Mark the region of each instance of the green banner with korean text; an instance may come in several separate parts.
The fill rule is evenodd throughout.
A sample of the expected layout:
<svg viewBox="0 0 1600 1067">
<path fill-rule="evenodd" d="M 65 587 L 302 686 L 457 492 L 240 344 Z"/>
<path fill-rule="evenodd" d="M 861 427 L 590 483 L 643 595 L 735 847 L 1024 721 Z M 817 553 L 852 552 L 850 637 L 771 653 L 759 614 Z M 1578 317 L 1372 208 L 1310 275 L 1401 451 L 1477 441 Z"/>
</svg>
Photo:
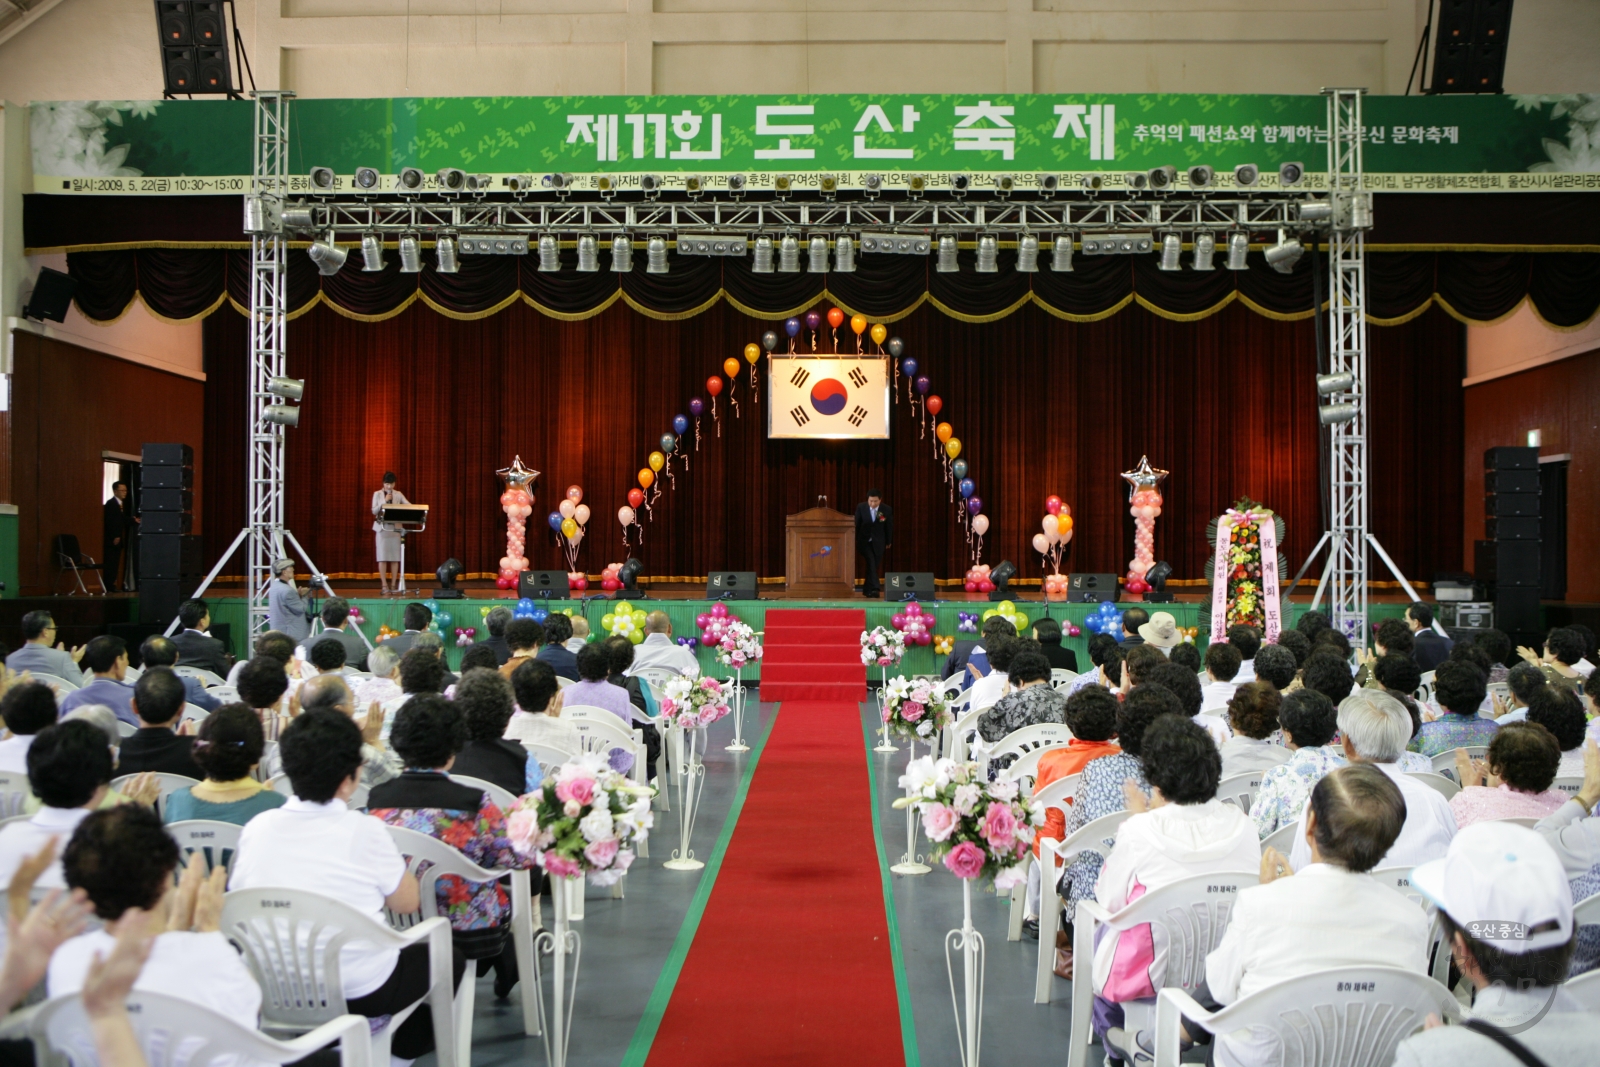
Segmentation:
<svg viewBox="0 0 1600 1067">
<path fill-rule="evenodd" d="M 447 167 L 488 175 L 497 190 L 511 177 L 530 176 L 537 190 L 557 174 L 571 177 L 576 191 L 635 190 L 642 176 L 655 174 L 666 188 L 683 187 L 692 176 L 707 190 L 725 190 L 729 174 L 743 174 L 747 189 L 771 188 L 780 177 L 803 189 L 830 181 L 851 190 L 873 176 L 885 189 L 905 188 L 915 175 L 937 190 L 962 173 L 980 190 L 1005 176 L 1024 189 L 1051 173 L 1067 188 L 1096 173 L 1110 189 L 1124 186 L 1124 174 L 1175 166 L 1183 189 L 1190 166 L 1214 167 L 1217 189 L 1234 188 L 1233 168 L 1250 162 L 1260 167 L 1262 188 L 1276 188 L 1279 164 L 1302 162 L 1309 189 L 1326 184 L 1326 102 L 1322 96 L 1215 95 L 844 95 L 297 99 L 291 106 L 291 178 L 296 191 L 307 191 L 310 167 L 331 167 L 346 193 L 357 168 L 374 167 L 382 176 L 377 192 L 393 192 L 401 168 L 417 167 L 428 175 L 425 191 L 438 190 L 436 172 Z M 1363 106 L 1363 166 L 1369 187 L 1379 191 L 1600 191 L 1600 93 L 1559 96 L 1367 97 Z M 252 103 L 223 100 L 44 102 L 31 106 L 34 190 L 43 193 L 237 195 L 249 187 Z"/>
</svg>

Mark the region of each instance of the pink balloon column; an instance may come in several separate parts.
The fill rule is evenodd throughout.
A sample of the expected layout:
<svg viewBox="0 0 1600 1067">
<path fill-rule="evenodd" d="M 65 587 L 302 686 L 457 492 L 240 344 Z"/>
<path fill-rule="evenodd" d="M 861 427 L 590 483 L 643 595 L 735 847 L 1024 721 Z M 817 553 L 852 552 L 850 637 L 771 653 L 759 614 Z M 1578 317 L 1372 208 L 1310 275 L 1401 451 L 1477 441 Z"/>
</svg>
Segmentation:
<svg viewBox="0 0 1600 1067">
<path fill-rule="evenodd" d="M 507 487 L 498 500 L 506 517 L 506 554 L 500 559 L 496 585 L 499 589 L 510 589 L 517 585 L 520 573 L 530 567 L 525 552 L 525 521 L 532 512 L 532 506 L 536 499 L 531 487 L 540 472 L 526 468 L 518 455 L 512 465 L 496 472 Z"/>
<path fill-rule="evenodd" d="M 893 616 L 891 622 L 895 629 L 905 634 L 907 645 L 913 644 L 924 646 L 931 644 L 933 639 L 932 630 L 935 621 L 932 613 L 925 613 L 918 602 L 912 601 L 906 604 L 904 611 Z"/>
<path fill-rule="evenodd" d="M 1155 563 L 1153 547 L 1155 520 L 1162 512 L 1163 497 L 1158 487 L 1169 471 L 1150 467 L 1147 457 L 1142 456 L 1138 467 L 1121 475 L 1130 484 L 1130 513 L 1136 520 L 1135 548 L 1134 557 L 1130 562 L 1124 587 L 1127 593 L 1142 593 L 1151 589 L 1143 578 Z"/>
<path fill-rule="evenodd" d="M 996 588 L 990 577 L 991 567 L 986 564 L 980 564 L 969 568 L 964 577 L 963 584 L 965 592 L 991 592 Z"/>
<path fill-rule="evenodd" d="M 621 589 L 623 584 L 620 579 L 619 574 L 622 564 L 618 563 L 611 563 L 601 572 L 601 588 L 608 592 Z"/>
<path fill-rule="evenodd" d="M 738 620 L 730 614 L 725 604 L 719 602 L 712 605 L 710 611 L 697 616 L 696 623 L 702 632 L 700 640 L 705 647 L 713 647 L 721 642 L 728 625 Z"/>
</svg>

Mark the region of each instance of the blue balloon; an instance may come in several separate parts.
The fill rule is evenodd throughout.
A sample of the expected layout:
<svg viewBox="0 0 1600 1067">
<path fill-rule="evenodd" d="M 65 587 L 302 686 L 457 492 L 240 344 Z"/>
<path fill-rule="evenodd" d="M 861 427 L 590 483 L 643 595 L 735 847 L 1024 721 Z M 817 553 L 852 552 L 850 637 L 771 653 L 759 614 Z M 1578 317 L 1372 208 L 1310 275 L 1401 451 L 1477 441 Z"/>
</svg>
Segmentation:
<svg viewBox="0 0 1600 1067">
<path fill-rule="evenodd" d="M 906 357 L 902 362 L 902 371 L 909 377 L 915 378 L 918 367 L 918 363 L 916 359 L 912 357 Z"/>
<path fill-rule="evenodd" d="M 536 606 L 533 598 L 522 598 L 518 600 L 516 607 L 521 610 L 533 610 Z"/>
<path fill-rule="evenodd" d="M 679 435 L 686 433 L 689 427 L 689 419 L 685 416 L 681 414 L 674 417 L 672 425 L 674 430 Z"/>
<path fill-rule="evenodd" d="M 542 608 L 537 608 L 532 611 L 530 617 L 542 624 L 549 619 L 549 610 Z"/>
<path fill-rule="evenodd" d="M 534 613 L 529 610 L 518 609 L 513 612 L 514 618 L 519 619 L 534 619 Z"/>
<path fill-rule="evenodd" d="M 801 320 L 796 317 L 791 317 L 785 321 L 785 328 L 789 337 L 793 338 L 798 336 L 801 330 Z"/>
<path fill-rule="evenodd" d="M 552 511 L 549 515 L 547 520 L 549 527 L 553 530 L 560 530 L 563 521 L 563 517 L 559 511 Z"/>
<path fill-rule="evenodd" d="M 1083 628 L 1091 633 L 1097 634 L 1101 632 L 1101 621 L 1099 616 L 1091 613 L 1084 619 Z"/>
<path fill-rule="evenodd" d="M 675 434 L 666 433 L 661 436 L 659 441 L 661 452 L 669 454 L 674 451 L 677 443 Z"/>
<path fill-rule="evenodd" d="M 962 478 L 958 485 L 961 496 L 965 499 L 972 497 L 975 492 L 975 484 L 973 480 L 969 478 Z"/>
</svg>

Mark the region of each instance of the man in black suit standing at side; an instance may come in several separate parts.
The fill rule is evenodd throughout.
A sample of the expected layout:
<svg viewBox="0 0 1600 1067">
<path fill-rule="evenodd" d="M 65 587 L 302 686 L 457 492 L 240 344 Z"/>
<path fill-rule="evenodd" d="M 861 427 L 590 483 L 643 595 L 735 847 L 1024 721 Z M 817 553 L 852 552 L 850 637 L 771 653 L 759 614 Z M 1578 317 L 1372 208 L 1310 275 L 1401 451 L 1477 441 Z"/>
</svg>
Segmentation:
<svg viewBox="0 0 1600 1067">
<path fill-rule="evenodd" d="M 857 505 L 855 516 L 857 552 L 866 562 L 864 595 L 871 599 L 881 595 L 879 575 L 884 553 L 892 545 L 893 517 L 892 509 L 883 502 L 881 491 L 871 488 L 865 502 Z"/>
<path fill-rule="evenodd" d="M 131 506 L 128 500 L 129 488 L 125 482 L 118 481 L 113 484 L 113 495 L 105 501 L 103 508 L 103 547 L 104 579 L 108 591 L 118 591 L 126 586 L 120 579 L 120 571 L 123 560 L 128 558 L 129 538 L 135 521 L 131 515 Z"/>
</svg>

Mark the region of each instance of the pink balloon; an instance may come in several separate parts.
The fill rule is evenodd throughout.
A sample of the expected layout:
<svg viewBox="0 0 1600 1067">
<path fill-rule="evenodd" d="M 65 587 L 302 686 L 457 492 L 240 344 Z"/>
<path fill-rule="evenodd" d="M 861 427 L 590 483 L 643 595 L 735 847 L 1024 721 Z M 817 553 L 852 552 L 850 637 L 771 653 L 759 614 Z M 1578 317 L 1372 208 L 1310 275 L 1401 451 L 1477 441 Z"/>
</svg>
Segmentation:
<svg viewBox="0 0 1600 1067">
<path fill-rule="evenodd" d="M 725 605 L 721 603 L 716 603 L 712 609 L 712 614 L 719 618 L 727 617 L 728 611 Z"/>
<path fill-rule="evenodd" d="M 577 485 L 570 485 L 566 491 L 566 497 L 574 505 L 580 503 L 583 497 L 583 491 L 581 487 Z"/>
<path fill-rule="evenodd" d="M 975 534 L 982 536 L 987 533 L 989 526 L 989 521 L 986 515 L 979 514 L 972 519 L 972 528 Z"/>
<path fill-rule="evenodd" d="M 996 587 L 994 583 L 986 578 L 978 584 L 978 591 L 983 592 L 992 592 Z"/>
<path fill-rule="evenodd" d="M 709 624 L 711 617 L 709 614 L 703 613 L 697 616 L 696 623 L 697 627 L 704 630 Z"/>
<path fill-rule="evenodd" d="M 586 524 L 591 516 L 591 512 L 588 506 L 580 504 L 574 508 L 573 518 L 581 525 Z"/>
<path fill-rule="evenodd" d="M 1044 555 L 1050 547 L 1047 537 L 1042 533 L 1038 533 L 1033 536 L 1032 544 L 1036 552 Z"/>
<path fill-rule="evenodd" d="M 964 582 L 963 588 L 967 593 L 976 592 L 978 587 L 976 582 L 969 580 Z"/>
<path fill-rule="evenodd" d="M 896 613 L 892 618 L 892 623 L 896 629 L 904 629 L 907 622 L 907 617 L 903 614 Z"/>
<path fill-rule="evenodd" d="M 558 506 L 558 511 L 563 518 L 573 518 L 575 510 L 575 505 L 571 499 L 563 499 Z"/>
</svg>

